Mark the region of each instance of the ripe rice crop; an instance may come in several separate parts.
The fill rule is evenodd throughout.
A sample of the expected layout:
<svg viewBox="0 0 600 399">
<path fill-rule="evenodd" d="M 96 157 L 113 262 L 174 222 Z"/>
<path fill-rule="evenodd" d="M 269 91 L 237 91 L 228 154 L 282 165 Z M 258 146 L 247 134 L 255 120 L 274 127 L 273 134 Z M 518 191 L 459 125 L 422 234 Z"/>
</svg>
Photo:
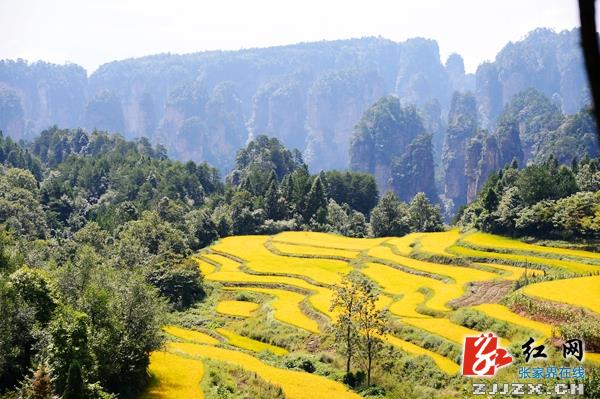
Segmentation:
<svg viewBox="0 0 600 399">
<path fill-rule="evenodd" d="M 149 372 L 153 378 L 147 390 L 141 397 L 143 399 L 162 399 L 185 398 L 205 398 L 200 386 L 204 371 L 203 365 L 201 361 L 178 356 L 174 354 L 160 351 L 151 353 L 150 358 Z"/>
<path fill-rule="evenodd" d="M 449 319 L 443 318 L 404 318 L 401 320 L 405 323 L 448 339 L 449 340 L 458 343 L 462 345 L 466 336 L 476 336 L 480 334 L 480 332 L 452 323 Z"/>
<path fill-rule="evenodd" d="M 546 337 L 552 337 L 552 326 L 548 324 L 532 320 L 519 315 L 513 312 L 505 306 L 498 304 L 481 304 L 471 307 L 474 309 L 482 312 L 493 318 L 511 323 L 523 327 L 537 331 L 544 335 Z"/>
<path fill-rule="evenodd" d="M 424 233 L 418 240 L 419 244 L 418 249 L 419 251 L 434 255 L 451 256 L 455 256 L 446 250 L 457 242 L 461 235 L 460 231 L 457 229 L 452 229 L 444 232 Z"/>
<path fill-rule="evenodd" d="M 361 399 L 359 395 L 347 389 L 344 385 L 321 376 L 309 373 L 277 368 L 266 364 L 254 357 L 239 351 L 230 350 L 211 346 L 198 345 L 186 343 L 171 343 L 167 345 L 169 351 L 193 356 L 204 357 L 233 364 L 255 373 L 271 384 L 281 387 L 287 399 L 304 399 L 308 398 L 315 399 Z"/>
<path fill-rule="evenodd" d="M 541 270 L 521 267 L 501 264 L 495 263 L 474 263 L 477 265 L 483 266 L 489 268 L 497 269 L 499 274 L 498 278 L 504 280 L 508 280 L 512 281 L 517 280 L 525 273 L 529 276 L 535 276 L 539 275 L 543 273 Z"/>
<path fill-rule="evenodd" d="M 246 337 L 239 335 L 232 331 L 222 328 L 217 328 L 216 331 L 227 339 L 228 344 L 255 352 L 269 351 L 276 355 L 282 356 L 287 354 L 289 352 L 285 349 L 280 347 L 265 343 Z"/>
<path fill-rule="evenodd" d="M 396 312 L 400 310 L 399 306 L 402 306 L 402 313 L 409 314 L 415 310 L 407 307 L 415 305 L 416 299 L 424 296 L 416 291 L 421 287 L 426 287 L 434 291 L 434 295 L 428 303 L 428 307 L 441 311 L 447 311 L 451 309 L 445 305 L 448 301 L 460 297 L 463 293 L 463 288 L 453 283 L 447 284 L 439 280 L 404 272 L 385 265 L 374 263 L 369 263 L 366 268 L 360 269 L 365 275 L 380 285 L 385 291 L 395 295 L 401 294 L 407 296 L 408 301 L 400 300 L 398 305 L 394 307 Z"/>
<path fill-rule="evenodd" d="M 274 236 L 274 241 L 298 244 L 302 245 L 319 247 L 334 248 L 355 251 L 361 251 L 378 245 L 386 240 L 386 238 L 377 238 L 371 239 L 346 237 L 338 235 L 315 232 L 283 232 Z"/>
<path fill-rule="evenodd" d="M 403 255 L 408 256 L 413 250 L 413 245 L 415 245 L 418 239 L 423 237 L 424 233 L 414 233 L 399 237 L 394 237 L 388 238 L 384 244 L 393 246 L 396 251 Z"/>
<path fill-rule="evenodd" d="M 343 274 L 347 273 L 351 270 L 351 266 L 344 261 L 328 259 L 316 259 L 298 258 L 275 255 L 264 246 L 265 240 L 269 237 L 263 236 L 237 236 L 224 238 L 212 247 L 215 250 L 230 254 L 245 260 L 248 268 L 260 273 L 275 273 L 304 276 L 325 284 L 334 284 L 340 282 Z"/>
<path fill-rule="evenodd" d="M 211 264 L 197 257 L 193 257 L 193 259 L 197 264 L 199 268 L 203 275 L 204 276 L 206 276 L 214 272 L 216 268 Z"/>
<path fill-rule="evenodd" d="M 162 329 L 167 333 L 183 340 L 198 343 L 202 343 L 207 344 L 216 345 L 220 342 L 218 340 L 207 334 L 197 331 L 183 328 L 175 326 L 166 326 Z"/>
<path fill-rule="evenodd" d="M 537 256 L 530 256 L 517 254 L 513 254 L 476 250 L 459 246 L 454 246 L 449 250 L 458 255 L 467 257 L 513 261 L 523 263 L 530 263 L 542 265 L 546 265 L 561 268 L 567 271 L 578 273 L 587 273 L 600 271 L 600 266 L 589 265 L 577 262 L 550 258 L 545 258 Z"/>
<path fill-rule="evenodd" d="M 566 256 L 594 259 L 600 259 L 600 253 L 597 253 L 588 251 L 553 247 L 531 244 L 505 237 L 480 232 L 476 232 L 471 234 L 466 235 L 462 240 L 467 243 L 475 246 L 495 250 L 493 249 L 517 250 L 531 252 L 539 252 L 541 257 L 545 254 L 552 254 Z"/>
<path fill-rule="evenodd" d="M 359 253 L 358 251 L 353 251 L 341 249 L 309 246 L 298 244 L 290 244 L 277 241 L 272 241 L 271 245 L 276 249 L 286 255 L 297 255 L 308 256 L 317 258 L 322 257 L 341 257 L 349 260 L 357 257 Z"/>
<path fill-rule="evenodd" d="M 448 374 L 456 374 L 460 368 L 458 364 L 447 358 L 439 354 L 420 347 L 407 341 L 402 340 L 392 335 L 386 335 L 383 340 L 402 350 L 411 354 L 428 356 L 433 359 L 436 364 L 440 369 Z"/>
<path fill-rule="evenodd" d="M 600 276 L 591 276 L 589 277 L 581 277 L 543 282 L 529 285 L 523 288 L 523 292 L 527 295 L 541 298 L 547 300 L 563 302 L 572 305 L 589 309 L 600 315 Z"/>
<path fill-rule="evenodd" d="M 279 289 L 261 288 L 250 287 L 246 288 L 226 288 L 229 290 L 242 290 L 261 293 L 275 297 L 271 304 L 275 311 L 275 319 L 284 323 L 292 325 L 306 330 L 310 332 L 317 333 L 321 332 L 317 322 L 305 315 L 300 308 L 300 303 L 306 298 L 302 295 L 294 292 Z"/>
<path fill-rule="evenodd" d="M 497 274 L 483 271 L 472 268 L 452 265 L 445 265 L 423 261 L 407 257 L 394 254 L 389 247 L 375 247 L 368 252 L 370 256 L 388 260 L 402 266 L 443 277 L 448 277 L 452 279 L 460 286 L 468 282 L 475 281 L 484 281 L 498 278 Z"/>
<path fill-rule="evenodd" d="M 222 314 L 235 316 L 246 317 L 251 317 L 253 313 L 258 309 L 259 305 L 252 302 L 242 301 L 224 300 L 226 301 L 221 301 L 217 304 L 216 311 Z"/>
</svg>

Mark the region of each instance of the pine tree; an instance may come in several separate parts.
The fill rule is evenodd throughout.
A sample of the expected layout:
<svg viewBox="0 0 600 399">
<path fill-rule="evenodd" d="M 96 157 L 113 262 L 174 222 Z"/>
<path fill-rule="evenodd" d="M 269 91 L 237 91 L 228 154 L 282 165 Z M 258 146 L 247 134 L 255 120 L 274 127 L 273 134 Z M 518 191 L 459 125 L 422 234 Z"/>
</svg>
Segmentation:
<svg viewBox="0 0 600 399">
<path fill-rule="evenodd" d="M 304 216 L 307 221 L 315 218 L 316 223 L 322 224 L 326 224 L 327 208 L 327 201 L 324 190 L 324 186 L 319 175 L 314 181 L 307 196 L 306 207 Z"/>
<path fill-rule="evenodd" d="M 267 219 L 278 220 L 282 219 L 284 216 L 284 203 L 279 191 L 277 184 L 277 180 L 270 179 L 270 182 L 264 198 L 264 208 L 266 215 Z"/>
<path fill-rule="evenodd" d="M 83 399 L 85 396 L 85 387 L 80 366 L 76 360 L 70 363 L 65 389 L 63 393 L 62 399 Z"/>
</svg>

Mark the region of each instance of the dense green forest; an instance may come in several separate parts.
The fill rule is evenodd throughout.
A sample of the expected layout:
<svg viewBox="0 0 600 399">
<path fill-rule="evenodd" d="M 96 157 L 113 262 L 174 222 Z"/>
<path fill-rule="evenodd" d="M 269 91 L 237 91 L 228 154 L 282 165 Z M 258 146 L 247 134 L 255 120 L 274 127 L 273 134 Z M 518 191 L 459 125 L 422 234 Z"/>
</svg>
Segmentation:
<svg viewBox="0 0 600 399">
<path fill-rule="evenodd" d="M 462 210 L 457 219 L 462 226 L 473 227 L 489 232 L 517 236 L 528 236 L 570 240 L 596 238 L 600 237 L 600 159 L 586 157 L 580 161 L 573 157 L 571 166 L 560 165 L 556 157 L 550 156 L 545 162 L 528 166 L 520 170 L 516 160 L 497 172 L 492 173 L 475 201 Z"/>
</svg>

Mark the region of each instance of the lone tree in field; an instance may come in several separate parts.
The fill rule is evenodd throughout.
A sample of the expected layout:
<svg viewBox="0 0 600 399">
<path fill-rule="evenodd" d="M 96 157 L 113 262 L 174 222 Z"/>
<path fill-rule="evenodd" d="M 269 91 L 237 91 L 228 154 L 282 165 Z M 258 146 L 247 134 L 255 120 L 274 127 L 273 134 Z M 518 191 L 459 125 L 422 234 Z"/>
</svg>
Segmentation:
<svg viewBox="0 0 600 399">
<path fill-rule="evenodd" d="M 331 305 L 330 310 L 339 312 L 338 317 L 333 326 L 334 330 L 335 340 L 342 352 L 346 357 L 346 373 L 350 373 L 351 362 L 356 344 L 357 338 L 356 314 L 359 300 L 359 286 L 358 281 L 360 277 L 357 273 L 352 273 L 345 277 L 340 286 L 336 287 L 336 292 Z"/>
<path fill-rule="evenodd" d="M 371 374 L 373 362 L 379 355 L 383 347 L 382 336 L 388 331 L 386 311 L 377 309 L 376 304 L 379 298 L 379 294 L 371 281 L 365 278 L 359 279 L 359 303 L 356 314 L 356 322 L 358 330 L 358 345 L 361 355 L 366 362 L 367 370 L 367 386 L 371 386 Z"/>
<path fill-rule="evenodd" d="M 346 357 L 346 373 L 350 373 L 351 361 L 356 351 L 365 361 L 367 369 L 367 385 L 371 384 L 371 373 L 373 362 L 383 347 L 381 337 L 387 330 L 387 320 L 385 312 L 376 308 L 379 295 L 372 282 L 358 273 L 350 273 L 337 288 L 331 307 L 331 311 L 338 311 L 338 316 L 333 326 L 336 341 Z"/>
</svg>

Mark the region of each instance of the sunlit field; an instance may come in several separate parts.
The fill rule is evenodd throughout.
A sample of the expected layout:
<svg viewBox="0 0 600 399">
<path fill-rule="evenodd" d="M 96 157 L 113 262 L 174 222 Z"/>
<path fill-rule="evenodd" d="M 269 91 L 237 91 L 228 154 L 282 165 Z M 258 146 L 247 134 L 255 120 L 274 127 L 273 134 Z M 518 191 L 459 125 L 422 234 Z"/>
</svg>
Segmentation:
<svg viewBox="0 0 600 399">
<path fill-rule="evenodd" d="M 595 264 L 599 254 L 540 246 L 480 233 L 461 233 L 456 229 L 439 233 L 416 233 L 401 237 L 377 239 L 356 239 L 321 233 L 287 232 L 272 236 L 238 236 L 223 239 L 194 257 L 205 278 L 222 297 L 214 302 L 213 310 L 221 319 L 211 334 L 173 326 L 164 327 L 173 341 L 167 345 L 167 353 L 153 353 L 151 369 L 158 383 L 153 386 L 152 397 L 175 397 L 179 389 L 198 389 L 198 373 L 188 380 L 172 382 L 171 370 L 163 364 L 172 361 L 175 369 L 186 364 L 201 364 L 201 359 L 212 359 L 237 365 L 282 388 L 287 398 L 358 398 L 343 385 L 321 376 L 274 367 L 257 358 L 263 351 L 284 358 L 293 354 L 286 348 L 257 340 L 247 335 L 251 331 L 242 324 L 256 319 L 269 323 L 278 323 L 288 331 L 294 331 L 303 336 L 325 336 L 336 315 L 330 308 L 336 287 L 347 273 L 355 270 L 370 279 L 381 293 L 378 309 L 387 309 L 391 320 L 413 329 L 423 336 L 437 337 L 460 347 L 466 336 L 474 336 L 482 332 L 459 324 L 453 316 L 462 306 L 493 322 L 507 323 L 522 334 L 531 334 L 539 339 L 552 338 L 556 326 L 527 314 L 517 313 L 500 301 L 512 292 L 515 281 L 556 276 L 553 281 L 531 282 L 516 291 L 534 300 L 558 302 L 584 308 L 600 314 L 600 276 L 586 276 L 591 272 L 600 272 L 600 267 Z M 426 356 L 444 373 L 454 375 L 460 370 L 455 358 L 449 358 L 418 341 L 390 332 L 383 337 L 385 343 L 409 356 Z M 485 283 L 505 289 L 491 302 L 487 302 Z M 472 291 L 471 284 L 484 284 L 482 291 Z M 598 359 L 600 355 L 589 353 L 588 362 Z M 509 338 L 501 338 L 502 345 L 511 345 Z"/>
</svg>

